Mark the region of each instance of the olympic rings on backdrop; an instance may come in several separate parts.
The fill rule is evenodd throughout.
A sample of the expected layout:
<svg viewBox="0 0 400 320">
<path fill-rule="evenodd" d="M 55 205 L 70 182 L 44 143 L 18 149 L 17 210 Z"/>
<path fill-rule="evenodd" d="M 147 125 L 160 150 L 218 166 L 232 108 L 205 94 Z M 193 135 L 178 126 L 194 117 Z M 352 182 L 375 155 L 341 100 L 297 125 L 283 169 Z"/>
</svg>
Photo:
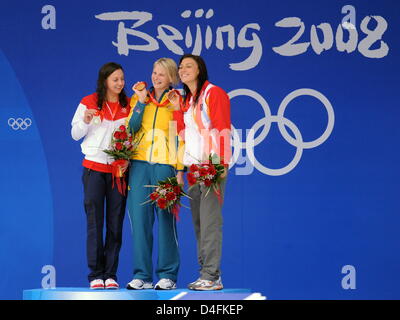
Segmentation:
<svg viewBox="0 0 400 320">
<path fill-rule="evenodd" d="M 295 168 L 301 159 L 302 155 L 304 149 L 316 148 L 327 140 L 333 131 L 335 119 L 334 110 L 329 100 L 321 93 L 312 89 L 298 89 L 287 95 L 280 104 L 277 115 L 272 115 L 268 103 L 261 95 L 254 91 L 247 89 L 239 89 L 231 91 L 228 95 L 232 99 L 239 96 L 247 96 L 254 99 L 260 104 L 264 111 L 264 117 L 257 121 L 247 133 L 246 141 L 241 142 L 241 136 L 232 124 L 232 144 L 234 148 L 231 166 L 235 164 L 239 157 L 242 149 L 246 149 L 246 154 L 253 166 L 259 171 L 267 175 L 278 176 L 286 174 Z M 288 105 L 296 98 L 301 96 L 311 96 L 319 100 L 324 106 L 328 115 L 328 123 L 326 128 L 320 137 L 312 141 L 305 142 L 300 131 L 296 125 L 284 116 L 285 111 Z M 273 122 L 277 123 L 280 132 L 283 138 L 290 144 L 296 148 L 296 152 L 291 162 L 287 165 L 279 169 L 272 169 L 265 166 L 256 159 L 254 152 L 254 147 L 260 144 L 267 136 L 271 128 Z M 294 139 L 288 132 L 286 126 L 290 129 L 294 135 Z M 257 138 L 255 135 L 261 127 L 262 129 Z"/>
<path fill-rule="evenodd" d="M 29 128 L 32 124 L 32 120 L 29 118 L 24 118 L 26 119 L 19 118 L 15 119 L 13 118 L 9 118 L 8 121 L 8 125 L 14 130 L 25 130 Z"/>
</svg>

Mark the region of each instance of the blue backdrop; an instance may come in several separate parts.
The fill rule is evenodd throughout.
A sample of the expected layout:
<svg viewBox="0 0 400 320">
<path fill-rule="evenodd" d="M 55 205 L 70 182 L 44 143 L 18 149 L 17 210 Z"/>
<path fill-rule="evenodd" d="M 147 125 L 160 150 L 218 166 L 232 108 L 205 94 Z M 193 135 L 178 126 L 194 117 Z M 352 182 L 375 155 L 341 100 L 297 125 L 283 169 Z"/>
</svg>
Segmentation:
<svg viewBox="0 0 400 320">
<path fill-rule="evenodd" d="M 223 281 L 226 287 L 245 287 L 264 294 L 270 299 L 399 299 L 400 276 L 399 203 L 399 108 L 397 95 L 400 66 L 398 33 L 400 6 L 397 1 L 326 1 L 292 0 L 204 1 L 194 4 L 183 1 L 63 1 L 19 0 L 0 3 L 0 150 L 0 211 L 0 299 L 22 299 L 22 290 L 42 287 L 42 267 L 49 264 L 56 268 L 56 286 L 88 286 L 85 248 L 86 224 L 82 198 L 80 145 L 70 137 L 70 123 L 81 97 L 94 92 L 98 69 L 107 61 L 116 61 L 124 66 L 128 94 L 132 84 L 141 80 L 149 82 L 153 62 L 160 57 L 173 57 L 177 62 L 183 51 L 201 54 L 207 62 L 211 81 L 225 89 L 231 96 L 232 123 L 235 129 L 234 160 L 231 167 L 224 210 Z M 197 269 L 194 234 L 189 210 L 183 209 L 178 228 L 182 264 L 178 282 L 180 288 L 197 278 Z M 129 223 L 126 219 L 118 276 L 123 287 L 132 277 L 132 249 Z"/>
</svg>

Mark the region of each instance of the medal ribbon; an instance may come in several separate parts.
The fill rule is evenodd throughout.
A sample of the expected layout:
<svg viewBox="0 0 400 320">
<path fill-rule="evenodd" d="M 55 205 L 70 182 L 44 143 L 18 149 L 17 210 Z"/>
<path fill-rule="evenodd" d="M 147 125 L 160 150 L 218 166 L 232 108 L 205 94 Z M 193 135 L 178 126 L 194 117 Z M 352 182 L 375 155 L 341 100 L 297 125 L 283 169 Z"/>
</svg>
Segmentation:
<svg viewBox="0 0 400 320">
<path fill-rule="evenodd" d="M 162 103 L 160 103 L 158 102 L 150 91 L 148 91 L 148 96 L 149 94 L 150 101 L 158 107 L 165 107 L 169 105 L 170 104 L 170 100 L 168 98 Z M 179 91 L 175 89 L 170 90 L 178 95 L 179 99 L 180 106 L 182 106 L 182 97 Z M 145 88 L 147 88 L 147 83 L 145 82 L 141 82 L 144 84 Z"/>
</svg>

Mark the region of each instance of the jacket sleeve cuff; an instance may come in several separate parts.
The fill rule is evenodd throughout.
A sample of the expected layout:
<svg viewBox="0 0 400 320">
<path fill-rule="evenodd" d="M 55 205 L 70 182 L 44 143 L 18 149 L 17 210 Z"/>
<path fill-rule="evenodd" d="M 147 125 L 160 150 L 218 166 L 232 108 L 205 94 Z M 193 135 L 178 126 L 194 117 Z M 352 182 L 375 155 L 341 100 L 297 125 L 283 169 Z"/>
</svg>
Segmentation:
<svg viewBox="0 0 400 320">
<path fill-rule="evenodd" d="M 82 120 L 83 121 L 79 121 L 78 124 L 78 128 L 83 131 L 84 131 L 85 133 L 88 128 L 90 124 L 91 123 L 87 124 Z"/>
<path fill-rule="evenodd" d="M 179 167 L 175 170 L 178 172 L 185 172 L 183 173 L 187 172 L 187 167 L 182 165 L 183 166 L 177 166 Z"/>
<path fill-rule="evenodd" d="M 141 112 L 143 110 L 146 105 L 147 104 L 142 103 L 139 101 L 138 101 L 135 106 L 135 110 L 136 108 L 140 108 Z M 135 111 L 137 112 L 136 109 Z"/>
</svg>

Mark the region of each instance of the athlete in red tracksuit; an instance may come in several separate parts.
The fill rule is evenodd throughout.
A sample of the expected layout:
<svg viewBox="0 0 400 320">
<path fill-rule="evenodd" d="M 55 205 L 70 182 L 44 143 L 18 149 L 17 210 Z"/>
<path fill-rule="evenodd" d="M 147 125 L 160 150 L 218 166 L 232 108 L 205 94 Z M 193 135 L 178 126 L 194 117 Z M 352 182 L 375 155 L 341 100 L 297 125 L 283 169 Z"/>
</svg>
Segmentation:
<svg viewBox="0 0 400 320">
<path fill-rule="evenodd" d="M 181 109 L 175 112 L 174 116 L 177 123 L 181 138 L 185 140 L 185 147 L 183 159 L 183 164 L 187 166 L 200 163 L 211 154 L 217 154 L 225 166 L 225 177 L 221 184 L 221 198 L 223 199 L 228 168 L 231 155 L 230 134 L 231 127 L 229 98 L 224 90 L 208 82 L 208 76 L 206 67 L 202 58 L 188 53 L 181 58 L 179 68 L 179 75 L 184 87 L 186 95 Z M 220 265 L 222 246 L 222 205 L 214 192 L 207 193 L 206 187 L 197 185 L 189 191 L 192 216 L 197 242 L 198 260 L 200 267 L 200 278 L 196 281 L 189 284 L 189 288 L 195 290 L 219 290 L 223 288 L 220 273 Z"/>
<path fill-rule="evenodd" d="M 91 289 L 118 289 L 116 273 L 122 240 L 122 229 L 125 212 L 126 197 L 120 194 L 116 186 L 113 188 L 111 164 L 114 160 L 102 150 L 109 149 L 114 130 L 125 124 L 126 118 L 130 113 L 129 98 L 125 96 L 124 87 L 125 83 L 122 67 L 115 63 L 107 63 L 99 70 L 98 86 L 96 92 L 82 99 L 73 117 L 71 135 L 77 141 L 83 138 L 81 145 L 82 152 L 85 156 L 83 163 L 84 170 L 82 178 L 84 187 L 84 205 L 87 218 L 87 256 L 90 273 L 88 277 Z M 104 243 L 103 238 L 104 215 L 106 218 L 106 237 Z"/>
</svg>

